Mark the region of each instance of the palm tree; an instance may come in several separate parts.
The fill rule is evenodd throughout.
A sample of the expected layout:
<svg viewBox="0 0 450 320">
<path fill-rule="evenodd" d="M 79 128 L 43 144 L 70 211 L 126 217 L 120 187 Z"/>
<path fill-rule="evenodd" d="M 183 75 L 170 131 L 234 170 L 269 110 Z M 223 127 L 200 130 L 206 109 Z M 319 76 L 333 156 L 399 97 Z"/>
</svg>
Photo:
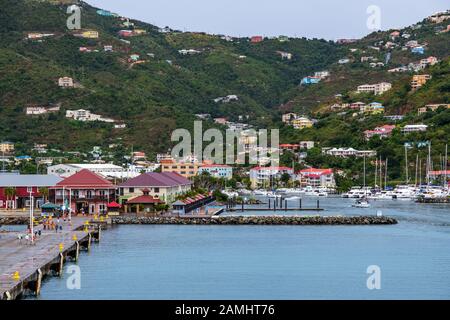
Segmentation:
<svg viewBox="0 0 450 320">
<path fill-rule="evenodd" d="M 47 200 L 49 195 L 49 191 L 48 187 L 40 187 L 38 190 L 39 194 L 41 194 L 44 198 L 44 203 L 47 203 Z"/>
<path fill-rule="evenodd" d="M 7 199 L 7 203 L 15 197 L 16 193 L 16 188 L 12 187 L 8 187 L 6 188 L 5 188 L 4 192 Z M 9 209 L 8 204 L 6 207 L 7 211 Z"/>
</svg>

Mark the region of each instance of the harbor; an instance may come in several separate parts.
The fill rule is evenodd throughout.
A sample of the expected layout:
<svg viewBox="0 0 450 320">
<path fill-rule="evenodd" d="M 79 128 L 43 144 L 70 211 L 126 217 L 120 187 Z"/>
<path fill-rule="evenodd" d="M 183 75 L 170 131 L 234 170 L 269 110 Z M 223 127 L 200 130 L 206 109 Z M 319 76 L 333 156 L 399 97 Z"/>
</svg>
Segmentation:
<svg viewBox="0 0 450 320">
<path fill-rule="evenodd" d="M 418 205 L 412 201 L 389 200 L 385 201 L 373 201 L 371 208 L 364 209 L 352 207 L 353 199 L 327 197 L 319 200 L 324 211 L 311 213 L 296 213 L 296 218 L 306 221 L 330 216 L 347 218 L 368 216 L 375 219 L 379 210 L 384 216 L 395 219 L 398 224 L 350 225 L 337 224 L 277 225 L 240 224 L 212 225 L 205 221 L 228 218 L 230 222 L 245 216 L 247 220 L 284 219 L 294 216 L 293 212 L 223 212 L 219 217 L 202 219 L 205 223 L 189 218 L 163 218 L 174 220 L 173 224 L 142 224 L 147 220 L 158 219 L 149 217 L 112 217 L 114 223 L 107 231 L 102 233 L 102 240 L 87 258 L 82 256 L 77 263 L 82 273 L 81 290 L 68 290 L 65 284 L 70 274 L 65 274 L 61 277 L 49 277 L 43 286 L 39 297 L 30 294 L 26 299 L 179 299 L 188 296 L 192 299 L 207 299 L 212 296 L 218 299 L 252 299 L 296 299 L 309 298 L 332 299 L 391 299 L 401 295 L 404 299 L 448 298 L 449 270 L 445 267 L 450 261 L 448 249 L 450 217 L 447 204 Z M 368 265 L 379 265 L 382 271 L 382 289 L 376 292 L 367 290 L 366 283 Z M 305 205 L 314 204 L 314 198 L 303 198 Z M 75 262 L 68 261 L 69 266 Z"/>
</svg>

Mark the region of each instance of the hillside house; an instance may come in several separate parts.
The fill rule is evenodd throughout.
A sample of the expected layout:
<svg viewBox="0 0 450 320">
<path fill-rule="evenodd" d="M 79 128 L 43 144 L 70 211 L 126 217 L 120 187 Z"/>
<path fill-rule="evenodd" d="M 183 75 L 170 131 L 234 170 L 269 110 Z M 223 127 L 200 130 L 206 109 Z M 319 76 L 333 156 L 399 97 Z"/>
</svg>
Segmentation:
<svg viewBox="0 0 450 320">
<path fill-rule="evenodd" d="M 318 84 L 321 80 L 322 78 L 314 76 L 306 76 L 308 77 L 304 77 L 301 81 L 301 85 L 303 85 Z"/>
<path fill-rule="evenodd" d="M 370 140 L 372 137 L 377 136 L 381 138 L 385 138 L 389 137 L 392 133 L 396 126 L 394 125 L 382 125 L 384 126 L 377 127 L 373 130 L 368 130 L 364 131 L 364 135 L 366 140 Z"/>
<path fill-rule="evenodd" d="M 388 91 L 392 88 L 392 84 L 387 82 L 380 82 L 382 83 L 373 84 L 369 84 L 361 85 L 357 87 L 357 92 L 360 93 L 371 93 L 376 95 L 380 95 Z"/>
<path fill-rule="evenodd" d="M 106 118 L 100 115 L 92 113 L 91 111 L 83 109 L 80 109 L 76 110 L 67 110 L 66 113 L 66 118 L 69 118 L 78 121 L 90 122 L 91 121 L 97 121 L 110 123 L 114 123 L 115 121 L 114 119 Z"/>
<path fill-rule="evenodd" d="M 306 128 L 310 128 L 314 125 L 313 121 L 312 121 L 306 117 L 299 117 L 291 121 L 292 126 L 296 129 L 301 130 Z"/>
<path fill-rule="evenodd" d="M 262 36 L 252 36 L 250 40 L 250 42 L 256 44 L 254 43 L 259 43 L 263 41 L 264 39 L 264 37 Z"/>
<path fill-rule="evenodd" d="M 427 125 L 422 124 L 419 124 L 415 125 L 405 125 L 407 126 L 403 127 L 402 132 L 404 133 L 419 132 L 423 132 L 427 131 L 428 127 Z"/>
<path fill-rule="evenodd" d="M 431 79 L 431 75 L 427 74 L 422 74 L 424 75 L 414 75 L 411 82 L 411 88 L 414 90 L 416 90 L 425 85 L 427 81 Z"/>
<path fill-rule="evenodd" d="M 0 153 L 6 153 L 8 154 L 14 152 L 14 148 L 15 149 L 14 143 L 7 141 L 2 141 L 4 142 L 0 142 Z"/>
<path fill-rule="evenodd" d="M 450 104 L 429 104 L 424 107 L 419 108 L 418 110 L 418 114 L 420 115 L 425 113 L 429 111 L 434 112 L 438 109 L 442 107 L 443 108 L 450 109 Z"/>
<path fill-rule="evenodd" d="M 73 78 L 69 77 L 62 77 L 58 79 L 58 86 L 64 88 L 72 88 L 74 87 L 74 83 Z"/>
<path fill-rule="evenodd" d="M 292 120 L 296 119 L 297 117 L 298 119 L 298 115 L 295 113 L 286 113 L 288 114 L 283 114 L 282 117 L 282 122 L 287 124 L 291 124 Z"/>
</svg>

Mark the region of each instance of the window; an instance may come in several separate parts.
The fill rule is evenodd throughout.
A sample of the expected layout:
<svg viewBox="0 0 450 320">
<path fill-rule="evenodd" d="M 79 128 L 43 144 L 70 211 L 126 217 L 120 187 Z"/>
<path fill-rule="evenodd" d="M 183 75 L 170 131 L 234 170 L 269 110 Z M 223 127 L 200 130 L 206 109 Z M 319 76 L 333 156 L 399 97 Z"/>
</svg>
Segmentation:
<svg viewBox="0 0 450 320">
<path fill-rule="evenodd" d="M 134 193 L 134 188 L 129 188 L 129 193 Z"/>
<path fill-rule="evenodd" d="M 86 194 L 86 197 L 89 199 L 91 199 L 93 195 L 93 194 L 92 190 L 88 190 Z"/>
<path fill-rule="evenodd" d="M 31 187 L 27 187 L 27 192 L 29 193 L 33 191 L 33 188 Z"/>
<path fill-rule="evenodd" d="M 154 188 L 154 192 L 157 193 L 161 192 L 160 191 L 160 188 Z"/>
</svg>

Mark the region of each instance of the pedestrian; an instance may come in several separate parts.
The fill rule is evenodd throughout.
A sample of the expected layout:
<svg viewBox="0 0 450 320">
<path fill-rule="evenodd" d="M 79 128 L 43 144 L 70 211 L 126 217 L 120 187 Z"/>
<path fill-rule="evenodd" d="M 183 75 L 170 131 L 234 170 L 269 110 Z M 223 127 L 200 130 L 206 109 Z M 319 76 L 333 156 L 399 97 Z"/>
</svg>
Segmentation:
<svg viewBox="0 0 450 320">
<path fill-rule="evenodd" d="M 55 227 L 55 231 L 57 234 L 58 230 L 58 224 L 56 224 Z"/>
<path fill-rule="evenodd" d="M 38 235 L 40 238 L 42 233 L 40 229 L 38 232 Z"/>
<path fill-rule="evenodd" d="M 18 234 L 18 238 L 20 245 L 22 241 L 22 234 Z"/>
</svg>

